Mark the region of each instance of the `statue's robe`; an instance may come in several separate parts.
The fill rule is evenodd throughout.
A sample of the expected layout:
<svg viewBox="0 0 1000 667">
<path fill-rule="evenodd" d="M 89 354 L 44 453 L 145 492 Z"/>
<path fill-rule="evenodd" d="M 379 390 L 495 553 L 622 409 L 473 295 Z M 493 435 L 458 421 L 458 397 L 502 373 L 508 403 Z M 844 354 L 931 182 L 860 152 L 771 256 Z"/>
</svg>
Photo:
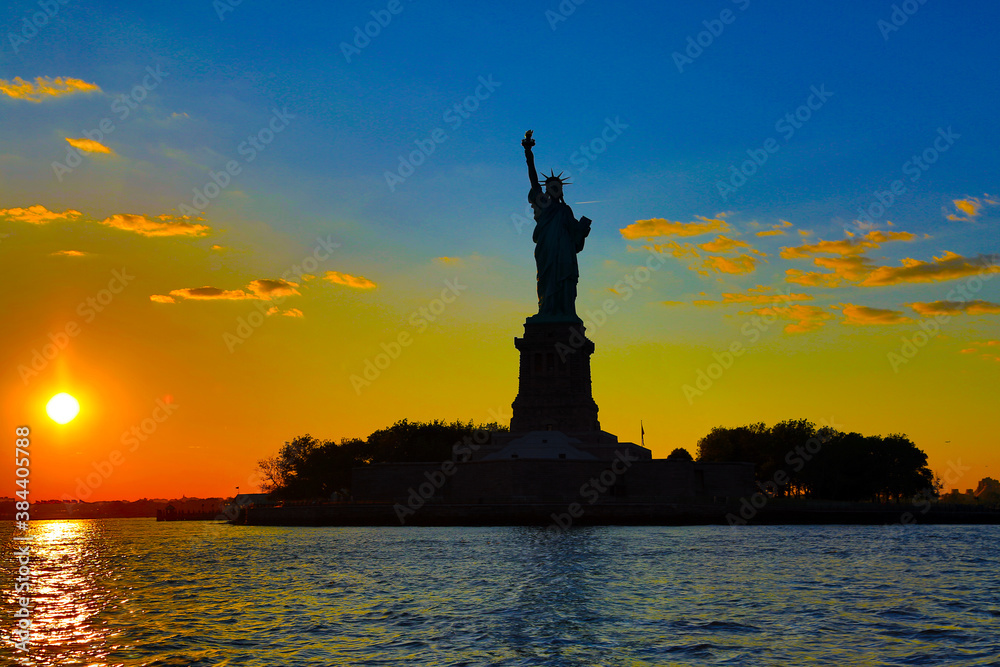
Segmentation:
<svg viewBox="0 0 1000 667">
<path fill-rule="evenodd" d="M 575 309 L 579 272 L 576 254 L 583 249 L 585 239 L 590 231 L 590 220 L 585 217 L 578 221 L 574 216 L 572 210 L 565 202 L 556 200 L 539 189 L 532 187 L 527 198 L 532 207 L 536 223 L 533 234 L 537 272 L 537 287 L 539 303 L 538 319 L 552 321 L 579 321 Z"/>
</svg>

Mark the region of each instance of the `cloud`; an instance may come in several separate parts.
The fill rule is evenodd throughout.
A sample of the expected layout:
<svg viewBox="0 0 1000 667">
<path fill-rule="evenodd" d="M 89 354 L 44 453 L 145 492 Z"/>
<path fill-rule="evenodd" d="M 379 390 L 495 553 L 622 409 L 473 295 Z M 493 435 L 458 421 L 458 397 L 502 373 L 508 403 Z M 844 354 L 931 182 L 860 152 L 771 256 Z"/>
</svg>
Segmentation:
<svg viewBox="0 0 1000 667">
<path fill-rule="evenodd" d="M 270 316 L 273 315 L 279 315 L 288 317 L 299 318 L 304 317 L 304 313 L 299 309 L 293 308 L 286 310 L 280 310 L 277 306 L 273 306 L 266 311 L 266 315 Z"/>
<path fill-rule="evenodd" d="M 1000 201 L 993 199 L 987 195 L 982 198 L 970 197 L 953 200 L 953 205 L 958 213 L 950 213 L 946 216 L 948 220 L 959 221 L 972 221 L 972 219 L 981 215 L 983 207 L 999 205 Z"/>
<path fill-rule="evenodd" d="M 359 289 L 373 289 L 377 287 L 376 283 L 362 276 L 356 276 L 336 271 L 328 271 L 324 274 L 323 278 L 329 282 Z"/>
<path fill-rule="evenodd" d="M 104 225 L 150 237 L 175 236 L 204 236 L 211 230 L 209 226 L 193 222 L 189 216 L 175 216 L 163 215 L 153 218 L 141 215 L 129 214 L 115 214 L 99 223 Z"/>
<path fill-rule="evenodd" d="M 1000 362 L 1000 355 L 996 354 L 994 350 L 990 350 L 985 348 L 995 348 L 1000 347 L 1000 340 L 990 340 L 986 341 L 971 342 L 972 347 L 959 350 L 963 354 L 979 354 L 981 358 L 990 361 Z"/>
<path fill-rule="evenodd" d="M 785 228 L 794 226 L 791 223 L 785 220 L 780 220 L 780 224 L 772 225 L 769 230 L 761 231 L 756 233 L 756 236 L 761 237 L 784 235 L 786 234 Z"/>
<path fill-rule="evenodd" d="M 246 289 L 228 290 L 210 286 L 177 289 L 169 291 L 169 296 L 157 295 L 150 296 L 151 300 L 163 303 L 175 303 L 175 299 L 196 300 L 259 300 L 268 301 L 293 295 L 299 295 L 298 284 L 280 279 L 255 279 L 249 283 Z"/>
<path fill-rule="evenodd" d="M 208 286 L 196 288 L 185 288 L 172 290 L 168 293 L 172 297 L 191 300 L 241 300 L 258 298 L 241 289 L 235 290 L 226 290 L 219 288 Z"/>
<path fill-rule="evenodd" d="M 659 302 L 663 305 L 669 306 L 682 305 L 686 305 L 686 303 L 681 301 L 672 301 L 668 300 Z"/>
<path fill-rule="evenodd" d="M 109 154 L 110 155 L 115 155 L 114 151 L 98 142 L 87 138 L 73 138 L 65 137 L 66 141 L 76 148 L 85 152 Z"/>
<path fill-rule="evenodd" d="M 453 257 L 436 257 L 433 261 L 439 264 L 447 266 L 454 266 L 462 263 L 462 259 Z"/>
<path fill-rule="evenodd" d="M 754 309 L 750 311 L 763 317 L 772 317 L 780 319 L 793 320 L 783 328 L 786 333 L 804 333 L 816 330 L 824 326 L 826 320 L 832 319 L 833 315 L 829 311 L 817 306 L 810 306 L 794 304 L 787 307 L 770 306 Z"/>
<path fill-rule="evenodd" d="M 258 298 L 264 300 L 270 300 L 276 297 L 282 297 L 301 294 L 297 289 L 298 284 L 280 279 L 255 279 L 248 285 L 248 289 Z"/>
<path fill-rule="evenodd" d="M 61 251 L 57 251 L 50 254 L 53 256 L 63 256 L 76 257 L 85 256 L 87 253 L 81 251 L 73 250 L 65 250 Z"/>
<path fill-rule="evenodd" d="M 67 77 L 37 77 L 33 83 L 25 80 L 20 77 L 15 77 L 11 82 L 0 78 L 0 92 L 14 99 L 21 99 L 32 102 L 40 102 L 47 98 L 52 98 L 81 93 L 101 92 L 100 87 L 95 84 L 89 83 L 79 79 Z"/>
<path fill-rule="evenodd" d="M 813 260 L 815 265 L 824 268 L 832 269 L 834 273 L 806 272 L 796 269 L 786 269 L 786 282 L 807 286 L 815 286 L 831 288 L 840 286 L 844 282 L 857 282 L 864 278 L 873 268 L 871 261 L 867 257 L 849 256 L 845 257 L 817 257 Z"/>
<path fill-rule="evenodd" d="M 912 233 L 904 232 L 883 232 L 879 230 L 874 230 L 862 237 L 842 239 L 837 241 L 819 241 L 813 244 L 804 244 L 799 246 L 782 248 L 780 256 L 786 259 L 797 259 L 810 258 L 818 254 L 828 254 L 844 256 L 854 256 L 864 254 L 867 250 L 877 248 L 884 243 L 894 241 L 912 241 L 915 237 Z"/>
<path fill-rule="evenodd" d="M 712 271 L 720 273 L 733 274 L 743 274 L 752 273 L 756 267 L 758 259 L 750 255 L 742 254 L 731 258 L 727 257 L 717 256 L 706 257 L 701 265 L 701 270 L 696 267 L 690 267 L 694 270 L 703 275 L 708 275 Z"/>
<path fill-rule="evenodd" d="M 667 243 L 648 245 L 644 245 L 643 248 L 651 251 L 657 254 L 661 254 L 668 251 L 674 258 L 695 257 L 701 257 L 693 243 L 686 243 L 682 244 L 672 241 Z"/>
<path fill-rule="evenodd" d="M 773 293 L 773 287 L 758 286 L 754 288 L 749 288 L 746 293 L 722 293 L 722 301 L 702 300 L 694 301 L 694 305 L 707 306 L 740 303 L 748 303 L 758 305 L 782 303 L 794 301 L 806 301 L 814 299 L 811 295 L 799 293 Z"/>
<path fill-rule="evenodd" d="M 212 244 L 214 245 L 210 246 L 210 250 L 215 251 L 221 251 L 225 249 L 223 246 L 216 244 Z"/>
<path fill-rule="evenodd" d="M 41 205 L 34 205 L 26 208 L 22 208 L 0 209 L 0 217 L 6 217 L 9 219 L 32 224 L 45 224 L 59 219 L 72 220 L 83 216 L 79 211 L 69 209 L 61 213 L 50 211 Z"/>
<path fill-rule="evenodd" d="M 911 319 L 902 315 L 900 311 L 873 308 L 851 304 L 841 304 L 842 310 L 845 317 L 843 323 L 851 325 L 874 325 L 910 323 Z"/>
<path fill-rule="evenodd" d="M 902 260 L 903 267 L 884 266 L 874 269 L 860 284 L 864 286 L 883 286 L 901 283 L 920 283 L 945 281 L 983 273 L 1000 273 L 1000 255 L 978 255 L 974 258 L 967 258 L 952 252 L 946 252 L 942 258 L 934 257 L 932 263 L 907 258 Z"/>
<path fill-rule="evenodd" d="M 697 247 L 707 252 L 712 252 L 716 253 L 733 251 L 738 248 L 752 248 L 749 244 L 745 242 L 729 238 L 720 234 L 715 240 L 701 244 Z"/>
<path fill-rule="evenodd" d="M 713 232 L 726 232 L 730 230 L 728 223 L 720 218 L 708 218 L 701 216 L 696 216 L 700 222 L 692 222 L 686 223 L 657 219 L 639 220 L 621 229 L 620 232 L 623 238 L 630 240 L 673 236 L 686 237 L 696 236 Z"/>
<path fill-rule="evenodd" d="M 960 301 L 952 301 L 943 300 L 931 302 L 918 302 L 907 304 L 914 310 L 923 315 L 949 315 L 963 313 L 972 315 L 981 314 L 1000 314 L 1000 304 L 982 300 Z"/>
</svg>

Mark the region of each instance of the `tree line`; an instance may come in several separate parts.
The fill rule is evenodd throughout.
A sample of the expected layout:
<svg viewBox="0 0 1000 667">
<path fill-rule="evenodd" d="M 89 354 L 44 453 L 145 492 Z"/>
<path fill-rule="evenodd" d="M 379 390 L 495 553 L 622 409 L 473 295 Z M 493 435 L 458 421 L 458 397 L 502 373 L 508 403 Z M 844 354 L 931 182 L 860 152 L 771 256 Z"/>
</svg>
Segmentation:
<svg viewBox="0 0 1000 667">
<path fill-rule="evenodd" d="M 377 430 L 364 439 L 319 440 L 308 434 L 284 443 L 277 455 L 258 461 L 258 472 L 262 480 L 261 490 L 283 499 L 329 498 L 335 493 L 350 492 L 352 468 L 377 463 L 420 462 L 432 462 L 452 460 L 454 446 L 477 433 L 507 431 L 507 427 L 494 422 L 475 425 L 473 421 L 463 422 L 457 420 L 450 423 L 440 420 L 425 422 L 413 422 L 403 419 L 389 427 Z"/>
<path fill-rule="evenodd" d="M 756 480 L 775 496 L 838 500 L 884 502 L 900 500 L 922 494 L 936 497 L 941 485 L 927 466 L 927 456 L 904 434 L 877 435 L 865 436 L 855 432 L 845 433 L 829 427 L 820 428 L 805 419 L 783 421 L 768 428 L 763 422 L 733 428 L 717 427 L 698 441 L 697 458 L 698 462 L 743 461 L 754 463 Z"/>
<path fill-rule="evenodd" d="M 753 462 L 757 481 L 774 496 L 818 499 L 887 502 L 924 494 L 936 495 L 941 485 L 927 466 L 927 455 L 903 434 L 876 436 L 847 433 L 801 419 L 783 421 L 770 427 L 761 422 L 733 428 L 717 427 L 697 442 L 696 462 Z M 282 499 L 328 498 L 337 493 L 350 493 L 352 468 L 378 463 L 451 461 L 455 445 L 476 434 L 509 430 L 495 422 L 482 424 L 457 421 L 413 422 L 403 419 L 362 439 L 320 440 L 308 434 L 286 441 L 277 454 L 258 462 L 262 490 Z M 692 461 L 689 451 L 677 447 L 667 458 Z"/>
</svg>

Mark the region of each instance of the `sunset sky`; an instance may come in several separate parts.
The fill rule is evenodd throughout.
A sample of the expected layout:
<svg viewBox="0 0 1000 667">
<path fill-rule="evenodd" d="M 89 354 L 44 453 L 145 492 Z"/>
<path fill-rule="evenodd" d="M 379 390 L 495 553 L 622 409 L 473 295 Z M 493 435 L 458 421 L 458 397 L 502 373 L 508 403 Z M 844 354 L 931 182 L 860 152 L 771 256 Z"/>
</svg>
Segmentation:
<svg viewBox="0 0 1000 667">
<path fill-rule="evenodd" d="M 931 468 L 962 490 L 1000 472 L 1000 278 L 1000 127 L 997 122 L 1000 7 L 989 3 L 893 2 L 570 2 L 445 3 L 428 0 L 293 4 L 259 0 L 156 3 L 63 3 L 15 0 L 0 10 L 0 260 L 3 269 L 0 397 L 9 447 L 19 424 L 32 427 L 31 499 L 77 497 L 94 500 L 223 495 L 254 490 L 254 464 L 297 435 L 360 437 L 403 418 L 507 422 L 517 387 L 516 337 L 537 306 L 522 136 L 534 129 L 538 167 L 570 173 L 566 202 L 594 223 L 580 260 L 578 310 L 594 343 L 593 389 L 603 429 L 638 443 L 640 419 L 655 457 L 695 443 L 713 427 L 803 418 L 866 434 L 905 433 L 929 455 Z M 80 416 L 62 426 L 45 416 L 46 402 L 62 391 L 79 399 Z M 12 457 L 3 456 L 3 495 L 14 495 Z"/>
</svg>

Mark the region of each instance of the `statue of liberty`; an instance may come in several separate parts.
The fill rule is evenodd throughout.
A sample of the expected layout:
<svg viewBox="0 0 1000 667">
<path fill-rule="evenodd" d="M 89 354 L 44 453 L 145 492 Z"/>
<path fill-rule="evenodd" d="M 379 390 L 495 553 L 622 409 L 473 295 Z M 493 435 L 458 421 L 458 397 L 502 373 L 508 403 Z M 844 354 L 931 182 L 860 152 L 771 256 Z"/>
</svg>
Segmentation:
<svg viewBox="0 0 1000 667">
<path fill-rule="evenodd" d="M 536 170 L 532 148 L 535 144 L 530 129 L 522 142 L 525 152 L 531 186 L 528 196 L 536 223 L 531 240 L 536 244 L 534 253 L 537 271 L 538 314 L 528 318 L 528 322 L 582 322 L 575 312 L 575 305 L 579 272 L 576 254 L 583 250 L 585 239 L 590 232 L 591 220 L 584 216 L 577 220 L 563 198 L 563 186 L 570 183 L 552 171 L 545 179 L 543 192 Z"/>
</svg>

